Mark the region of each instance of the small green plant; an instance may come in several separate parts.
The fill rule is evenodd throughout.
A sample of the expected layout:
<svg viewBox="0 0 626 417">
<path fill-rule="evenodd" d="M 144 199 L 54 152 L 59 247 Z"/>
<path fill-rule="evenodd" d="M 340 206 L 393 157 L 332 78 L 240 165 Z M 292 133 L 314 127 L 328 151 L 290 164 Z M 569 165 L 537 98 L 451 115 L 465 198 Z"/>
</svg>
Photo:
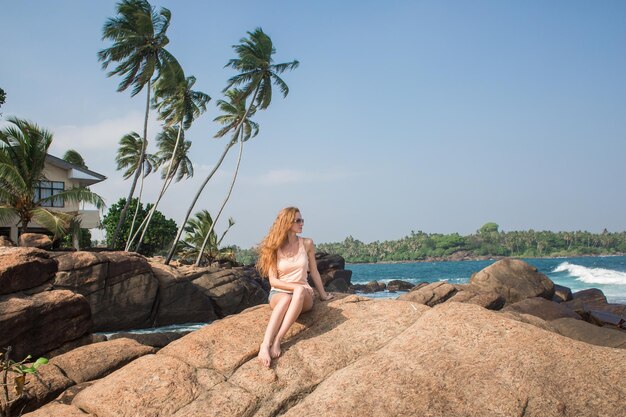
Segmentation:
<svg viewBox="0 0 626 417">
<path fill-rule="evenodd" d="M 22 397 L 24 393 L 24 388 L 27 383 L 26 378 L 27 374 L 36 374 L 39 366 L 49 363 L 47 359 L 42 357 L 38 359 L 33 363 L 29 365 L 25 365 L 32 357 L 29 355 L 21 361 L 17 362 L 10 359 L 10 356 L 12 348 L 10 346 L 5 349 L 5 352 L 0 352 L 0 372 L 2 379 L 0 383 L 2 394 L 0 401 L 0 412 L 1 417 L 11 417 L 11 405 Z M 10 390 L 10 386 L 15 390 L 15 394 L 11 395 Z M 12 382 L 10 379 L 10 374 L 12 374 Z"/>
</svg>

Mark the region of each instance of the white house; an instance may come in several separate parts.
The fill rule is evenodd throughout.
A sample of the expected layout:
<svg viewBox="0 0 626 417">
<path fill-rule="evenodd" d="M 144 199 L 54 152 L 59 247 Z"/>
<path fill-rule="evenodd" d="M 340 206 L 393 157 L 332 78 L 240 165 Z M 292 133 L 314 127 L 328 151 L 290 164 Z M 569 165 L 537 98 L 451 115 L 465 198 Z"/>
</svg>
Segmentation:
<svg viewBox="0 0 626 417">
<path fill-rule="evenodd" d="M 35 199 L 52 196 L 63 190 L 77 186 L 90 186 L 105 180 L 105 176 L 85 168 L 69 163 L 64 160 L 48 154 L 46 158 L 43 174 L 47 181 L 41 181 L 35 191 Z M 88 229 L 100 227 L 100 214 L 98 210 L 85 210 L 81 203 L 59 200 L 51 201 L 47 206 L 57 211 L 64 212 L 78 212 L 82 228 Z M 0 225 L 0 235 L 9 236 L 13 242 L 18 242 L 17 216 L 8 222 Z M 28 224 L 29 232 L 48 232 L 35 222 Z M 74 247 L 78 248 L 78 235 L 74 234 L 73 239 Z"/>
</svg>

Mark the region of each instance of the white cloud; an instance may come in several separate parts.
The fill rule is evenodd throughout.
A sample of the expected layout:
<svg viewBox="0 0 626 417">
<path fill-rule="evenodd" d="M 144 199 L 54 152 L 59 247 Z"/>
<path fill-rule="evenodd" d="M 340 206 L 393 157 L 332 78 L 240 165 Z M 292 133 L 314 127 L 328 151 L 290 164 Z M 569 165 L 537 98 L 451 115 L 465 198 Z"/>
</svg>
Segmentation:
<svg viewBox="0 0 626 417">
<path fill-rule="evenodd" d="M 103 120 L 91 125 L 67 125 L 55 126 L 50 129 L 54 135 L 54 141 L 52 147 L 63 151 L 69 149 L 75 149 L 79 151 L 100 150 L 105 149 L 116 148 L 121 137 L 132 131 L 142 133 L 144 115 L 139 112 L 133 112 L 119 118 Z M 149 130 L 154 129 L 159 127 L 154 123 L 149 123 Z"/>
</svg>

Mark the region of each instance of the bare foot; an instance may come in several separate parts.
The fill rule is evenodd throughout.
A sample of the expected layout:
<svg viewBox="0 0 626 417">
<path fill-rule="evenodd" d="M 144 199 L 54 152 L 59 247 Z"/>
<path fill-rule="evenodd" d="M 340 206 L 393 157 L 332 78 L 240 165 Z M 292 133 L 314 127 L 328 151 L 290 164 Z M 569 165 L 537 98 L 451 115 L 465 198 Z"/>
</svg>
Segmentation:
<svg viewBox="0 0 626 417">
<path fill-rule="evenodd" d="M 264 366 L 269 368 L 271 361 L 270 351 L 269 346 L 261 344 L 260 347 L 258 357 L 259 362 Z"/>
<path fill-rule="evenodd" d="M 271 350 L 270 351 L 271 358 L 278 358 L 281 354 L 280 341 L 278 342 L 275 341 L 272 346 Z"/>
</svg>

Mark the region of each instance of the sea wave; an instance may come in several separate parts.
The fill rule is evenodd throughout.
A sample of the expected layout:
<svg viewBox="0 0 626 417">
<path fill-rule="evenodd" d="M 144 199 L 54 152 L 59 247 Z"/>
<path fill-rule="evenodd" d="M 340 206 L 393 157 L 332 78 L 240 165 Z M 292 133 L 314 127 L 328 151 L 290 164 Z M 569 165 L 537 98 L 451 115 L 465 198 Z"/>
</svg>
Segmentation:
<svg viewBox="0 0 626 417">
<path fill-rule="evenodd" d="M 575 264 L 572 264 L 568 262 L 563 262 L 556 267 L 553 271 L 554 273 L 559 272 L 566 272 L 578 280 L 586 283 L 593 284 L 624 285 L 626 285 L 626 272 L 617 271 L 603 268 L 590 268 Z"/>
</svg>

